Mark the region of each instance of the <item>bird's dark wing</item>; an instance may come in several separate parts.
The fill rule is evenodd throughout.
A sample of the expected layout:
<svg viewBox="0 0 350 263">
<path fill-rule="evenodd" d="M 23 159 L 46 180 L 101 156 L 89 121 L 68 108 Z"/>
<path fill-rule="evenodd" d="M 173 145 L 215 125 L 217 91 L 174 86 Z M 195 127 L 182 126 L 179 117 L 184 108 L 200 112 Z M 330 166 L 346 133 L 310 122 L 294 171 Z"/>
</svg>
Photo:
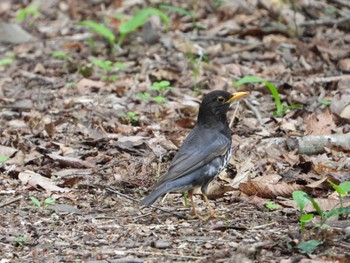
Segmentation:
<svg viewBox="0 0 350 263">
<path fill-rule="evenodd" d="M 171 181 L 186 175 L 208 163 L 217 157 L 225 154 L 231 145 L 231 139 L 226 137 L 224 134 L 220 133 L 213 138 L 212 130 L 208 129 L 197 129 L 197 125 L 191 132 L 186 139 L 182 145 L 179 151 L 175 156 L 171 164 L 167 173 L 163 175 L 155 186 L 155 188 L 162 184 L 162 183 Z M 196 136 L 192 135 L 196 134 Z"/>
</svg>

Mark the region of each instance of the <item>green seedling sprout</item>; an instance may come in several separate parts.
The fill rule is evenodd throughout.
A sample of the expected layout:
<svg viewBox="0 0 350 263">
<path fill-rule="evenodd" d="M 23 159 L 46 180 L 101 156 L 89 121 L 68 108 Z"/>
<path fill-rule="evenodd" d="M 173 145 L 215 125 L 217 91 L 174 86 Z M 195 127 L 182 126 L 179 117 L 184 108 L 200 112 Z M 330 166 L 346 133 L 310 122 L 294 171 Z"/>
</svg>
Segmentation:
<svg viewBox="0 0 350 263">
<path fill-rule="evenodd" d="M 102 24 L 101 23 L 97 23 L 93 21 L 89 20 L 85 20 L 87 21 L 80 22 L 79 25 L 85 26 L 89 28 L 93 33 L 98 34 L 102 36 L 108 41 L 110 46 L 113 51 L 115 47 L 115 36 L 111 30 L 110 30 Z"/>
<path fill-rule="evenodd" d="M 1 164 L 8 160 L 9 158 L 9 157 L 4 155 L 0 155 L 0 164 Z"/>
<path fill-rule="evenodd" d="M 111 73 L 115 70 L 121 69 L 125 69 L 125 65 L 123 63 L 117 62 L 113 63 L 112 61 L 106 60 L 102 60 L 96 59 L 92 61 L 92 63 L 105 71 L 105 74 L 101 77 L 104 79 L 108 81 L 108 82 L 112 82 L 119 78 L 119 76 Z"/>
<path fill-rule="evenodd" d="M 281 207 L 277 204 L 271 201 L 267 201 L 265 204 L 266 208 L 268 208 L 270 210 L 275 210 L 280 208 Z"/>
<path fill-rule="evenodd" d="M 55 199 L 53 198 L 46 198 L 42 204 L 36 197 L 31 196 L 29 197 L 32 202 L 37 208 L 46 207 L 49 205 L 54 205 L 55 203 Z"/>
<path fill-rule="evenodd" d="M 126 114 L 124 113 L 119 114 L 119 117 L 126 121 L 128 124 L 129 125 L 133 123 L 134 123 L 138 122 L 139 118 L 137 114 L 135 112 L 131 111 L 127 112 Z"/>
<path fill-rule="evenodd" d="M 319 99 L 318 102 L 323 105 L 331 105 L 332 103 L 332 101 L 331 100 L 323 99 Z"/>
<path fill-rule="evenodd" d="M 287 105 L 281 103 L 279 93 L 277 89 L 272 83 L 257 77 L 253 76 L 246 76 L 235 82 L 233 86 L 237 87 L 244 84 L 253 83 L 262 83 L 266 86 L 267 86 L 271 93 L 274 99 L 276 107 L 276 112 L 275 110 L 274 115 L 282 118 L 287 111 L 302 106 L 299 104 Z"/>
<path fill-rule="evenodd" d="M 21 9 L 20 8 L 18 14 L 16 18 L 17 20 L 21 22 L 21 21 L 25 20 L 28 15 L 31 15 L 35 17 L 40 15 L 41 14 L 39 10 L 38 11 L 40 4 L 39 2 L 34 2 L 25 8 Z"/>
<path fill-rule="evenodd" d="M 161 11 L 155 8 L 147 8 L 139 11 L 131 18 L 128 20 L 120 24 L 119 29 L 120 36 L 117 43 L 120 47 L 121 46 L 124 39 L 125 39 L 126 35 L 135 31 L 140 27 L 144 25 L 147 21 L 150 16 L 153 15 L 159 16 L 165 25 L 168 26 L 169 24 L 169 19 L 167 15 Z"/>
<path fill-rule="evenodd" d="M 301 191 L 294 191 L 292 195 L 294 200 L 298 206 L 301 214 L 299 220 L 300 220 L 301 228 L 301 233 L 304 234 L 306 224 L 312 220 L 313 216 L 313 214 L 304 214 L 304 212 L 305 206 L 311 201 L 307 198 L 307 194 L 305 192 Z"/>
<path fill-rule="evenodd" d="M 156 93 L 156 96 L 151 96 L 151 94 L 147 92 L 143 92 L 137 93 L 137 95 L 140 99 L 145 100 L 152 98 L 153 100 L 154 101 L 158 103 L 166 103 L 166 101 L 167 101 L 165 97 L 167 92 L 168 92 L 174 89 L 173 88 L 170 84 L 170 82 L 166 80 L 163 80 L 159 82 L 155 82 L 147 89 Z"/>
<path fill-rule="evenodd" d="M 9 57 L 1 59 L 0 60 L 0 67 L 3 66 L 11 65 L 13 63 L 14 59 Z"/>
<path fill-rule="evenodd" d="M 322 241 L 314 240 L 307 240 L 309 241 L 299 243 L 298 246 L 299 250 L 303 253 L 310 254 L 312 254 L 317 247 L 323 243 Z"/>
<path fill-rule="evenodd" d="M 153 98 L 154 101 L 158 103 L 165 103 L 166 101 L 166 100 L 165 96 L 167 92 L 172 90 L 173 88 L 174 87 L 170 86 L 170 82 L 165 80 L 158 82 L 154 82 L 150 88 L 149 86 L 149 90 L 154 91 L 155 91 L 159 94 L 157 96 Z"/>
<path fill-rule="evenodd" d="M 63 59 L 67 60 L 71 58 L 70 57 L 69 54 L 68 54 L 64 52 L 54 52 L 53 54 L 52 52 L 52 57 L 55 58 Z"/>
<path fill-rule="evenodd" d="M 199 88 L 197 84 L 197 80 L 199 75 L 200 67 L 203 61 L 208 61 L 208 57 L 206 56 L 202 50 L 198 50 L 197 54 L 190 52 L 187 55 L 188 59 L 191 61 L 193 68 L 193 74 L 194 88 L 194 92 L 195 96 L 197 96 L 199 92 Z"/>
<path fill-rule="evenodd" d="M 193 14 L 189 11 L 185 9 L 178 7 L 177 7 L 170 5 L 163 4 L 159 5 L 159 8 L 166 11 L 175 12 L 180 14 L 186 16 L 190 17 L 192 21 L 192 25 L 198 29 L 206 29 L 206 27 L 205 26 L 195 22 L 195 18 Z"/>
</svg>

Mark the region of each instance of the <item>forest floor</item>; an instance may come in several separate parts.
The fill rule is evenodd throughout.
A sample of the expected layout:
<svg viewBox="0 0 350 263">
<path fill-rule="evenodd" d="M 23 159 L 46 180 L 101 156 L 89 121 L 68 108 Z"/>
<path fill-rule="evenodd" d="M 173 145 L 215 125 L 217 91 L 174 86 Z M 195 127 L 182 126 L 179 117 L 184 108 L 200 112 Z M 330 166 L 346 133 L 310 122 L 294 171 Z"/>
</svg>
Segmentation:
<svg viewBox="0 0 350 263">
<path fill-rule="evenodd" d="M 2 0 L 0 4 L 0 120 L 0 262 L 284 262 L 350 262 L 350 223 L 348 212 L 349 200 L 345 192 L 342 198 L 346 210 L 338 210 L 341 199 L 329 182 L 346 185 L 350 180 L 350 5 L 346 0 L 272 1 L 267 0 L 229 1 L 166 1 L 116 0 L 72 1 L 66 0 L 38 1 L 31 5 L 26 1 Z M 227 116 L 232 123 L 233 155 L 228 166 L 210 186 L 210 201 L 219 218 L 209 220 L 188 219 L 189 210 L 181 194 L 171 193 L 151 207 L 140 207 L 139 202 L 167 168 L 176 151 L 195 123 L 199 104 L 204 94 L 217 89 L 245 91 L 250 95 L 231 108 Z M 154 14 L 132 30 L 119 42 L 123 25 L 140 11 L 152 7 L 146 11 Z M 302 213 L 291 195 L 296 190 L 305 192 L 319 204 L 321 213 L 309 202 Z M 245 84 L 236 88 L 232 85 L 243 76 L 254 76 L 265 80 L 276 87 L 275 97 L 263 83 Z M 196 193 L 194 203 L 201 214 L 207 214 L 205 203 Z M 89 21 L 94 21 L 107 27 L 112 36 L 99 27 L 97 34 Z M 311 216 L 301 234 L 300 215 Z M 276 93 L 284 105 L 276 116 Z"/>
</svg>

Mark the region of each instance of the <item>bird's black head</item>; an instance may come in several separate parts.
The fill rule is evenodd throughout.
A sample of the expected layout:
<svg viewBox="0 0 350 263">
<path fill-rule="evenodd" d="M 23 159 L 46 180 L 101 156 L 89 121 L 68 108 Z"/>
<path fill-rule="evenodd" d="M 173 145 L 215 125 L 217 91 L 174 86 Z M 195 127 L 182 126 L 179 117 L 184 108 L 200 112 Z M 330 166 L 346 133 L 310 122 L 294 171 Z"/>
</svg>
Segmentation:
<svg viewBox="0 0 350 263">
<path fill-rule="evenodd" d="M 197 124 L 204 124 L 208 123 L 209 124 L 215 122 L 223 123 L 227 123 L 226 114 L 229 108 L 231 102 L 239 98 L 247 95 L 249 93 L 243 92 L 238 92 L 232 94 L 228 92 L 220 90 L 215 90 L 205 95 L 200 106 Z"/>
</svg>

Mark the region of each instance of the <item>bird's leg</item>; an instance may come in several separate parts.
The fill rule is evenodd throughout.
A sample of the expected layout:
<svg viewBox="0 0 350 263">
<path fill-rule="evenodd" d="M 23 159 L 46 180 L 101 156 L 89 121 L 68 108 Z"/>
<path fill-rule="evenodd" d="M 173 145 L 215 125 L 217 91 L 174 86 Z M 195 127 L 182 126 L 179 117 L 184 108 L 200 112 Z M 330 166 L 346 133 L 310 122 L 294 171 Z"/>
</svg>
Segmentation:
<svg viewBox="0 0 350 263">
<path fill-rule="evenodd" d="M 205 201 L 206 202 L 210 217 L 211 218 L 217 218 L 217 216 L 214 211 L 209 202 L 207 195 L 203 192 L 202 191 L 203 198 Z"/>
</svg>

